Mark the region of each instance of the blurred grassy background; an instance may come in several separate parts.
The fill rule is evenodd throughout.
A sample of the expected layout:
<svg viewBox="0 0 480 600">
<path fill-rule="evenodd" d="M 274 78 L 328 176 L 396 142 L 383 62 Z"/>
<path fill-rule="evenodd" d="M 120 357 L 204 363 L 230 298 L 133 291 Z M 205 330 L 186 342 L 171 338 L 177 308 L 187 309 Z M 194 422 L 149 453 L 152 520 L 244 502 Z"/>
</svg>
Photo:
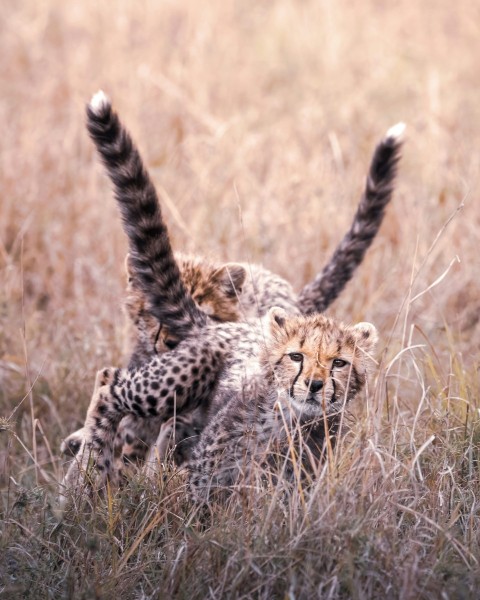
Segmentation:
<svg viewBox="0 0 480 600">
<path fill-rule="evenodd" d="M 375 323 L 382 335 L 379 356 L 393 373 L 392 396 L 403 424 L 421 413 L 427 421 L 456 411 L 444 399 L 457 403 L 461 423 L 466 409 L 478 417 L 478 388 L 480 296 L 479 270 L 480 214 L 478 193 L 480 157 L 480 4 L 467 0 L 388 1 L 243 0 L 175 1 L 63 2 L 56 0 L 5 0 L 1 7 L 0 118 L 3 125 L 0 163 L 0 414 L 7 418 L 24 397 L 15 415 L 15 432 L 44 469 L 41 473 L 15 438 L 2 443 L 0 473 L 2 486 L 43 484 L 57 468 L 47 446 L 57 455 L 60 439 L 82 422 L 97 368 L 124 363 L 127 337 L 121 310 L 125 240 L 109 186 L 84 128 L 84 105 L 98 88 L 106 90 L 137 142 L 161 192 L 175 247 L 221 259 L 256 261 L 288 278 L 298 290 L 322 267 L 352 220 L 374 145 L 389 126 L 403 119 L 408 127 L 396 194 L 377 240 L 354 279 L 330 312 L 348 321 L 367 319 Z M 418 409 L 424 387 L 434 390 L 433 404 Z M 408 345 L 424 344 L 425 348 L 405 352 L 397 362 L 393 357 Z M 446 278 L 412 302 L 449 268 Z M 45 433 L 32 436 L 32 418 Z M 444 231 L 445 223 L 464 204 Z M 427 438 L 439 423 L 423 432 Z"/>
</svg>

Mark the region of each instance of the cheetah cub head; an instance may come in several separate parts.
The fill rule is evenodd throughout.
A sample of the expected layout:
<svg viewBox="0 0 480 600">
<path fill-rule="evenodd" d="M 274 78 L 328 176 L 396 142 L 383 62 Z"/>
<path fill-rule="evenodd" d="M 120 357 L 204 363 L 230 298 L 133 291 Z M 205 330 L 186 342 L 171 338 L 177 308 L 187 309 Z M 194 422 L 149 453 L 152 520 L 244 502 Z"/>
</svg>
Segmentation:
<svg viewBox="0 0 480 600">
<path fill-rule="evenodd" d="M 175 257 L 180 270 L 181 277 L 187 290 L 201 310 L 214 321 L 221 322 L 237 322 L 242 315 L 239 301 L 247 275 L 245 267 L 238 263 L 228 263 L 220 265 L 215 265 L 200 257 L 176 253 Z M 127 278 L 127 295 L 125 303 L 126 312 L 130 319 L 137 329 L 137 335 L 156 353 L 160 354 L 172 349 L 178 344 L 179 340 L 170 334 L 166 327 L 162 326 L 150 312 L 147 298 L 139 286 L 130 254 L 126 254 L 125 267 Z"/>
<path fill-rule="evenodd" d="M 378 338 L 376 329 L 372 324 L 363 322 L 353 326 L 346 326 L 321 314 L 305 316 L 288 316 L 281 308 L 272 308 L 268 314 L 269 334 L 262 358 L 262 363 L 279 393 L 279 399 L 289 405 L 299 417 L 313 418 L 338 414 L 345 404 L 354 398 L 365 384 L 369 355 L 374 348 Z"/>
</svg>

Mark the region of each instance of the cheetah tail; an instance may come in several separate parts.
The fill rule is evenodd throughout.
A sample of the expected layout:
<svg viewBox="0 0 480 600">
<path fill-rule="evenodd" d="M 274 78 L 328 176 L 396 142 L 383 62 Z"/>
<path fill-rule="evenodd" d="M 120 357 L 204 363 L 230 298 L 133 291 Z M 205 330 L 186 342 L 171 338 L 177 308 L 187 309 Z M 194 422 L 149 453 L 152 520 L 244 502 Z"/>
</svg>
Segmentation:
<svg viewBox="0 0 480 600">
<path fill-rule="evenodd" d="M 370 167 L 365 188 L 350 229 L 339 244 L 330 260 L 317 277 L 303 288 L 299 295 L 299 306 L 304 314 L 325 311 L 341 292 L 352 276 L 354 271 L 362 261 L 367 250 L 371 244 L 381 225 L 386 207 L 391 199 L 402 145 L 405 126 L 402 122 L 389 129 L 383 139 L 376 147 Z"/>
<path fill-rule="evenodd" d="M 128 132 L 125 130 L 106 95 L 100 91 L 92 99 L 86 109 L 88 131 L 102 159 L 114 187 L 115 196 L 121 212 L 124 229 L 128 237 L 131 255 L 131 263 L 137 279 L 151 306 L 151 313 L 166 327 L 172 335 L 182 338 L 195 326 L 203 326 L 206 322 L 206 316 L 198 307 L 187 291 L 180 276 L 180 271 L 173 254 L 167 228 L 163 220 L 160 204 L 155 188 L 143 164 L 141 157 Z"/>
</svg>

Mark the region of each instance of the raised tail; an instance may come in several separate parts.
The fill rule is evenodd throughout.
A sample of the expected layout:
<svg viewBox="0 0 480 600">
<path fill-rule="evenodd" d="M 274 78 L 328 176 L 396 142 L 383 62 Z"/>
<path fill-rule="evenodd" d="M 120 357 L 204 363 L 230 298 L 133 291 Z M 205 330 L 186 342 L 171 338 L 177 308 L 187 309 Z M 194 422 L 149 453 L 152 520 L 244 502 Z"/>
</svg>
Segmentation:
<svg viewBox="0 0 480 600">
<path fill-rule="evenodd" d="M 386 207 L 392 196 L 405 127 L 404 123 L 399 123 L 388 130 L 384 138 L 376 147 L 367 179 L 366 186 L 350 229 L 336 249 L 330 260 L 317 277 L 303 288 L 299 294 L 299 306 L 304 314 L 325 311 L 341 292 L 363 259 L 382 223 Z"/>
<path fill-rule="evenodd" d="M 171 246 L 167 228 L 163 220 L 160 204 L 155 188 L 143 164 L 141 157 L 130 136 L 121 123 L 117 115 L 112 109 L 111 103 L 104 92 L 100 91 L 93 96 L 86 110 L 88 131 L 103 161 L 114 187 L 115 196 L 121 211 L 124 229 L 128 237 L 131 257 L 131 264 L 137 280 L 151 306 L 149 311 L 168 329 L 170 334 L 181 339 L 187 335 L 193 327 L 206 325 L 207 317 L 198 307 L 184 286 Z"/>
</svg>

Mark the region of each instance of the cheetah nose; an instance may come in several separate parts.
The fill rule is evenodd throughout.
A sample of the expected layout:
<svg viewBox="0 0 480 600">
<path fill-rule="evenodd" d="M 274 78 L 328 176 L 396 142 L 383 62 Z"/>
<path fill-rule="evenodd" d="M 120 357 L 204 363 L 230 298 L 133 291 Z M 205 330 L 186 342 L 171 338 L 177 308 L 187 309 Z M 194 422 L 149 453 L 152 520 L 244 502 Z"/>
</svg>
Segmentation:
<svg viewBox="0 0 480 600">
<path fill-rule="evenodd" d="M 321 390 L 322 389 L 324 384 L 322 380 L 305 380 L 306 385 L 308 386 L 311 393 L 315 393 Z"/>
</svg>

